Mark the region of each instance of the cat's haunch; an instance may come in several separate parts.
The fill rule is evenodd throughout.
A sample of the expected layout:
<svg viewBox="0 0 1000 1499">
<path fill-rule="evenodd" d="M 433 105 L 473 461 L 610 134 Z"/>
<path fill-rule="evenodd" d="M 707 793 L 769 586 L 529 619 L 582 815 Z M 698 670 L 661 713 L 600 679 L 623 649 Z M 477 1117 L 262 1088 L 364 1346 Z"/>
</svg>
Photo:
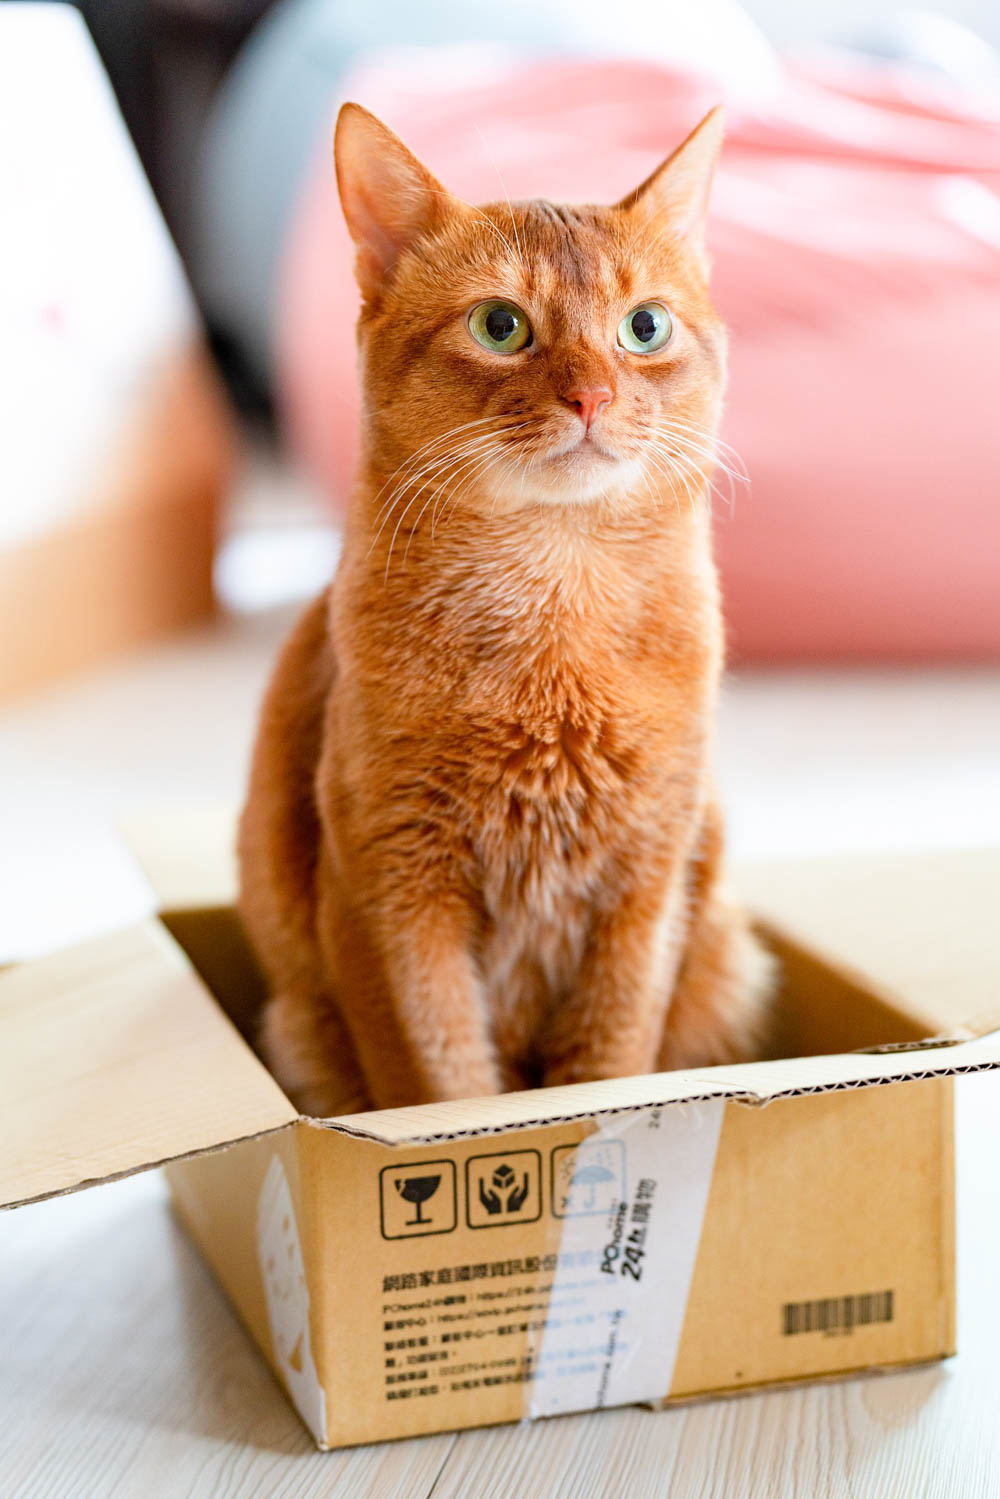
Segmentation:
<svg viewBox="0 0 1000 1499">
<path fill-rule="evenodd" d="M 357 105 L 343 107 L 335 153 L 342 202 L 357 253 L 364 448 L 335 582 L 300 619 L 279 660 L 264 702 L 239 840 L 242 915 L 271 984 L 262 1040 L 271 1067 L 301 1109 L 319 1115 L 746 1059 L 759 1052 L 767 1018 L 768 966 L 740 909 L 721 892 L 722 835 L 710 770 L 723 635 L 710 538 L 710 497 L 725 369 L 725 332 L 708 296 L 703 221 L 723 124 L 715 110 L 655 173 L 615 207 L 501 202 L 473 208 L 448 193 L 385 126 Z"/>
</svg>

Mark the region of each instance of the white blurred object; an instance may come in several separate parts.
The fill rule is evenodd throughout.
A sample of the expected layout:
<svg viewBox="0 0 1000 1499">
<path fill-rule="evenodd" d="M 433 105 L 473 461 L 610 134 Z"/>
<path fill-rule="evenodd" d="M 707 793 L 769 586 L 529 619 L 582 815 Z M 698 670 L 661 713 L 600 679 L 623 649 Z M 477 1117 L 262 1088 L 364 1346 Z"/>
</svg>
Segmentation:
<svg viewBox="0 0 1000 1499">
<path fill-rule="evenodd" d="M 320 488 L 266 443 L 250 441 L 230 499 L 227 530 L 218 547 L 214 567 L 214 587 L 220 605 L 238 616 L 300 603 L 321 591 L 333 576 L 340 553 L 341 535 L 329 519 L 329 507 Z"/>
<path fill-rule="evenodd" d="M 223 545 L 216 559 L 215 584 L 220 602 L 235 613 L 251 613 L 303 600 L 321 591 L 330 580 L 339 557 L 340 536 L 332 527 L 318 523 L 235 532 Z"/>
<path fill-rule="evenodd" d="M 864 25 L 850 37 L 850 46 L 880 59 L 902 62 L 938 73 L 960 87 L 980 92 L 1000 91 L 1000 52 L 968 26 L 940 12 L 904 9 Z"/>
<path fill-rule="evenodd" d="M 0 547 L 38 535 L 79 511 L 92 499 L 90 481 L 132 407 L 165 364 L 196 337 L 196 315 L 176 252 L 166 231 L 81 15 L 65 4 L 0 5 L 0 257 Z"/>
</svg>

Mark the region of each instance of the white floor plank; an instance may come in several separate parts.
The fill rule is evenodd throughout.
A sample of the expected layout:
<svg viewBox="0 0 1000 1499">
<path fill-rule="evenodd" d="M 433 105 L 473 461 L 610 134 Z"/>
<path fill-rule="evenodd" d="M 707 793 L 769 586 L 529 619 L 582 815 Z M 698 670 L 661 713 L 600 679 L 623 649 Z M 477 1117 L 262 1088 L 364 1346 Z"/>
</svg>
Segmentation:
<svg viewBox="0 0 1000 1499">
<path fill-rule="evenodd" d="M 0 1491 L 6 1499 L 269 1499 L 425 1499 L 454 1441 L 450 1435 L 329 1454 L 318 1452 L 197 1254 L 174 1222 L 159 1179 L 143 1177 L 0 1215 Z"/>
</svg>

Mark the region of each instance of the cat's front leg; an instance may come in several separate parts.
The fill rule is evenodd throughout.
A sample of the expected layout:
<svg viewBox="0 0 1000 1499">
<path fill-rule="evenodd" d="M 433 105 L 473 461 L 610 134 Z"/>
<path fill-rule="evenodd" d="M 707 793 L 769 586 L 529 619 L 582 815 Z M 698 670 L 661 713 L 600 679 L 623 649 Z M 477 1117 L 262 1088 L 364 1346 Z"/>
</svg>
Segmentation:
<svg viewBox="0 0 1000 1499">
<path fill-rule="evenodd" d="M 493 1043 L 482 987 L 471 947 L 472 918 L 468 903 L 445 873 L 422 867 L 401 869 L 389 888 L 384 878 L 370 896 L 368 913 L 332 905 L 320 913 L 324 936 L 329 946 L 335 988 L 375 1107 L 386 1108 L 440 1100 L 489 1095 L 502 1091 L 502 1078 Z"/>
<path fill-rule="evenodd" d="M 577 986 L 561 1003 L 544 1040 L 546 1087 L 654 1072 L 670 996 L 682 953 L 687 917 L 682 861 L 626 890 L 617 902 L 594 913 Z"/>
<path fill-rule="evenodd" d="M 491 1036 L 485 998 L 469 940 L 469 924 L 463 911 L 427 892 L 421 909 L 408 911 L 406 918 L 386 912 L 383 921 L 383 953 L 394 1016 L 411 1062 L 416 1098 L 428 1101 L 482 1096 L 502 1091 L 502 1078 Z"/>
</svg>

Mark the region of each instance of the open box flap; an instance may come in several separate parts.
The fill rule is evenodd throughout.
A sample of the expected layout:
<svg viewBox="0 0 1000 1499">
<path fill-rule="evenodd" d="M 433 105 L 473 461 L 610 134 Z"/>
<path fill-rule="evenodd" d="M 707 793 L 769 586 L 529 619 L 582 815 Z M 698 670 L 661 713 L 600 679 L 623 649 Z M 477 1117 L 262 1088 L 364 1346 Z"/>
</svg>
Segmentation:
<svg viewBox="0 0 1000 1499">
<path fill-rule="evenodd" d="M 9 1207 L 119 1176 L 285 1126 L 297 1118 L 296 1111 L 203 986 L 185 956 L 158 922 L 151 920 L 0 973 L 0 1206 Z"/>
<path fill-rule="evenodd" d="M 330 1129 L 392 1145 L 418 1145 L 604 1117 L 658 1107 L 675 1107 L 722 1097 L 749 1106 L 761 1106 L 780 1099 L 1000 1068 L 1000 1037 L 1000 1033 L 957 1044 L 896 1052 L 857 1053 L 680 1071 L 467 1100 L 364 1113 L 307 1122 L 317 1128 Z"/>
<path fill-rule="evenodd" d="M 237 814 L 231 803 L 221 802 L 135 813 L 120 821 L 121 834 L 152 888 L 160 912 L 228 906 L 236 900 L 237 878 L 235 847 Z"/>
<path fill-rule="evenodd" d="M 854 855 L 795 861 L 781 861 L 739 866 L 737 882 L 741 894 L 759 916 L 833 964 L 863 973 L 866 983 L 891 999 L 896 1008 L 914 1017 L 927 1037 L 984 1035 L 1000 1027 L 1000 849 L 983 849 L 868 856 Z"/>
</svg>

